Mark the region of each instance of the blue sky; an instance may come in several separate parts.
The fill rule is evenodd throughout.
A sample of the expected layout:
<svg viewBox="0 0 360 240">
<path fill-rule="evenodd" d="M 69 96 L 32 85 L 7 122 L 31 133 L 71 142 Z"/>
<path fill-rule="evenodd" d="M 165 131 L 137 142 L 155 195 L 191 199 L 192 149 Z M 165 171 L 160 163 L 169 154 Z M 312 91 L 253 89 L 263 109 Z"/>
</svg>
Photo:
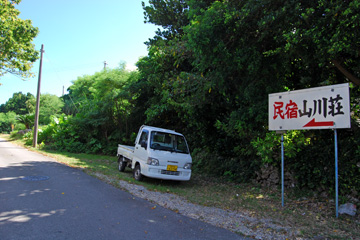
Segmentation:
<svg viewBox="0 0 360 240">
<path fill-rule="evenodd" d="M 151 24 L 145 24 L 141 0 L 109 0 L 105 1 L 93 0 L 23 0 L 15 7 L 21 11 L 20 18 L 32 20 L 32 25 L 38 27 L 40 32 L 33 42 L 39 51 L 42 43 L 44 47 L 41 93 L 48 93 L 61 96 L 64 86 L 65 90 L 70 86 L 72 81 L 83 75 L 90 75 L 102 70 L 106 60 L 108 68 L 116 68 L 120 62 L 126 62 L 128 69 L 134 69 L 136 63 L 140 57 L 147 55 L 147 48 L 144 42 L 153 37 L 158 26 Z M 7 74 L 0 78 L 0 104 L 4 103 L 16 92 L 31 93 L 36 97 L 39 66 L 39 59 L 33 66 L 33 71 L 36 76 L 25 81 L 15 76 Z"/>
</svg>

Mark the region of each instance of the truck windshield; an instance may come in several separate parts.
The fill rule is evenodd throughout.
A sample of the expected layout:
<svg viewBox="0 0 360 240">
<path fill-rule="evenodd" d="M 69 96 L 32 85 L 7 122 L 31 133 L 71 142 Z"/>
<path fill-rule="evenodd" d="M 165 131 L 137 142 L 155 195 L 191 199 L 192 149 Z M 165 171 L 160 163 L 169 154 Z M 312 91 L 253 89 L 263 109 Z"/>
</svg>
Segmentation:
<svg viewBox="0 0 360 240">
<path fill-rule="evenodd" d="M 189 153 L 188 147 L 184 137 L 179 135 L 162 132 L 154 131 L 151 133 L 150 144 L 150 148 L 155 150 L 159 150 L 168 151 L 187 154 Z"/>
</svg>

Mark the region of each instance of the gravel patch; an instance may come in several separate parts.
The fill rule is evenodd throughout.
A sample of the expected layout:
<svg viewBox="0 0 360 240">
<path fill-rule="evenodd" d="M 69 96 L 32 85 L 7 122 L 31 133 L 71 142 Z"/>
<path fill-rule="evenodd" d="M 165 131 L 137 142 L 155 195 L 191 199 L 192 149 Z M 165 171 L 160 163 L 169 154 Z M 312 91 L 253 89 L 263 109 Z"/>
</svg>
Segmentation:
<svg viewBox="0 0 360 240">
<path fill-rule="evenodd" d="M 285 239 L 289 238 L 294 239 L 303 239 L 295 236 L 300 234 L 289 226 L 284 226 L 273 222 L 273 219 L 263 219 L 255 218 L 246 213 L 236 212 L 228 210 L 219 209 L 219 208 L 196 205 L 177 195 L 169 193 L 164 193 L 147 190 L 144 186 L 132 184 L 122 180 L 114 180 L 104 175 L 98 173 L 94 173 L 97 177 L 111 183 L 118 185 L 123 189 L 126 190 L 133 195 L 140 198 L 145 199 L 165 208 L 172 210 L 179 214 L 211 224 L 215 226 L 224 228 L 244 236 L 251 237 L 257 239 Z"/>
</svg>

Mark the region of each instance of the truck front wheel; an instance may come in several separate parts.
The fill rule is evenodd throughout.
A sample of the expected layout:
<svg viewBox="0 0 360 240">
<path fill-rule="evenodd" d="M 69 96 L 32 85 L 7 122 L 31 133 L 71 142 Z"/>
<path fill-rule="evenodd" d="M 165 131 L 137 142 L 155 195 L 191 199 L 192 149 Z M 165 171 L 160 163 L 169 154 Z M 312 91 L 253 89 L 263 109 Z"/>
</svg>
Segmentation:
<svg viewBox="0 0 360 240">
<path fill-rule="evenodd" d="M 118 161 L 118 169 L 120 172 L 124 172 L 126 165 L 126 161 L 125 163 L 124 158 L 123 156 L 119 156 Z"/>
<path fill-rule="evenodd" d="M 135 167 L 134 172 L 134 176 L 135 180 L 140 181 L 142 181 L 143 177 L 143 175 L 141 173 L 141 169 L 140 164 L 137 164 Z"/>
</svg>

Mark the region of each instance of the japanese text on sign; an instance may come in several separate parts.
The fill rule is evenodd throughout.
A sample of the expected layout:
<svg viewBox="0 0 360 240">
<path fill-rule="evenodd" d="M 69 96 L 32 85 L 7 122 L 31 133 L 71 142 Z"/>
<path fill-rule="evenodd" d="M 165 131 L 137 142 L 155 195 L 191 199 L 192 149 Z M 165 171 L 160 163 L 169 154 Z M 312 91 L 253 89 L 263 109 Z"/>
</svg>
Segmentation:
<svg viewBox="0 0 360 240">
<path fill-rule="evenodd" d="M 271 94 L 269 96 L 269 130 L 310 129 L 333 128 L 350 128 L 350 113 L 349 92 L 349 88 L 348 84 L 336 85 L 288 92 Z"/>
</svg>

